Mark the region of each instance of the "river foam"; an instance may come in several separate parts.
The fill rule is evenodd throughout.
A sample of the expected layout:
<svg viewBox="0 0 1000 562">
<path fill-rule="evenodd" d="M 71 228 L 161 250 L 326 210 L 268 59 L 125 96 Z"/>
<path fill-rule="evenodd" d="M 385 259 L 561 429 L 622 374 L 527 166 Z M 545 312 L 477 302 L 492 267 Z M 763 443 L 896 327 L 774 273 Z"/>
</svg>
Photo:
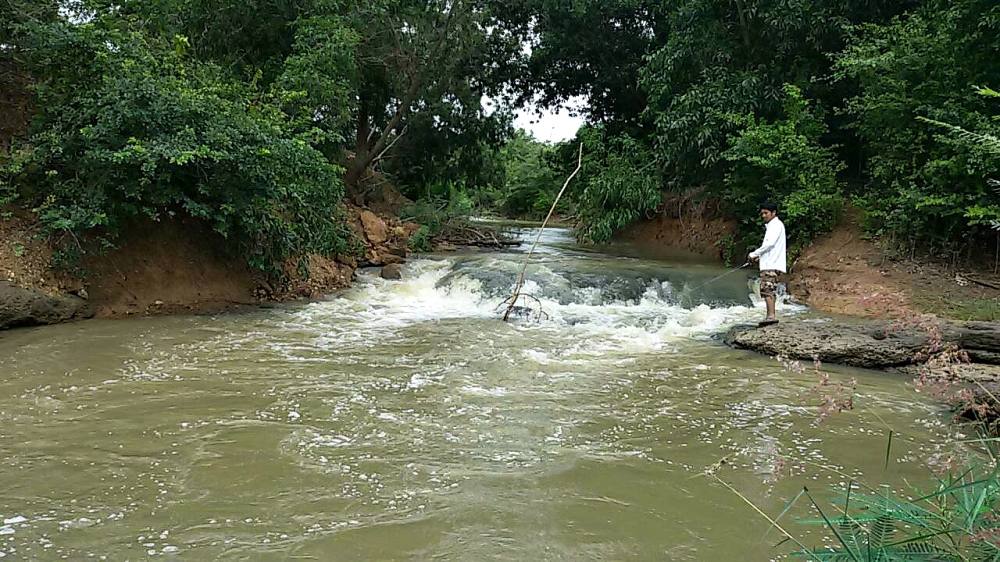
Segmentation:
<svg viewBox="0 0 1000 562">
<path fill-rule="evenodd" d="M 610 351 L 633 352 L 660 350 L 681 339 L 710 337 L 732 324 L 758 320 L 762 305 L 746 292 L 741 305 L 737 296 L 729 295 L 705 303 L 704 295 L 691 295 L 690 282 L 664 277 L 627 267 L 579 272 L 579 263 L 572 264 L 572 269 L 552 260 L 530 267 L 523 292 L 532 298 L 521 298 L 514 324 L 520 330 L 560 331 L 569 336 L 579 355 L 600 355 Z M 334 342 L 349 336 L 337 327 L 362 322 L 367 328 L 365 338 L 387 337 L 409 326 L 459 319 L 499 319 L 504 311 L 503 301 L 511 294 L 520 266 L 519 255 L 494 255 L 417 259 L 404 266 L 402 282 L 382 280 L 375 271 L 362 271 L 354 288 L 323 302 L 315 303 L 298 312 L 296 320 L 302 329 L 321 329 Z M 783 303 L 785 312 L 798 312 L 802 308 Z"/>
</svg>

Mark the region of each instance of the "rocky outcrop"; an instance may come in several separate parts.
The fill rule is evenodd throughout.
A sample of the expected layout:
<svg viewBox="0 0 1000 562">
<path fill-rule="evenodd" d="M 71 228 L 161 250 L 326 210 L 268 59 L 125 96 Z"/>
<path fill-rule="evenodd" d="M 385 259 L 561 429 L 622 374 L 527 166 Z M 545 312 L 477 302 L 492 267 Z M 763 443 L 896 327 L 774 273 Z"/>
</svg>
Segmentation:
<svg viewBox="0 0 1000 562">
<path fill-rule="evenodd" d="M 380 276 L 384 279 L 389 280 L 402 280 L 402 269 L 401 265 L 397 264 L 388 264 L 382 268 Z"/>
<path fill-rule="evenodd" d="M 357 265 L 353 258 L 343 257 L 332 259 L 316 254 L 310 254 L 303 262 L 299 260 L 288 260 L 285 265 L 285 273 L 288 281 L 284 291 L 284 295 L 297 298 L 317 299 L 349 286 L 353 279 Z M 273 294 L 270 300 L 285 300 Z M 303 273 L 302 265 L 306 266 Z"/>
<path fill-rule="evenodd" d="M 75 296 L 51 295 L 38 290 L 21 288 L 0 280 L 0 329 L 28 326 L 46 325 L 93 317 L 93 313 L 86 300 Z"/>
<path fill-rule="evenodd" d="M 774 356 L 779 355 L 801 360 L 819 360 L 823 362 L 877 369 L 907 366 L 924 361 L 928 355 L 950 344 L 966 353 L 971 361 L 990 364 L 1000 364 L 1000 324 L 980 322 L 958 323 L 916 323 L 908 324 L 874 321 L 818 321 L 790 320 L 769 327 L 739 326 L 731 329 L 724 340 L 734 347 Z"/>
<path fill-rule="evenodd" d="M 350 223 L 357 237 L 364 245 L 364 252 L 357 261 L 358 266 L 380 267 L 386 265 L 404 263 L 409 254 L 409 238 L 420 228 L 418 224 L 403 222 L 392 217 L 380 216 L 370 210 L 351 206 L 349 210 L 353 217 Z"/>
<path fill-rule="evenodd" d="M 376 245 L 385 243 L 388 239 L 387 227 L 384 220 L 369 210 L 365 209 L 360 211 L 359 216 L 365 236 L 370 243 Z"/>
</svg>

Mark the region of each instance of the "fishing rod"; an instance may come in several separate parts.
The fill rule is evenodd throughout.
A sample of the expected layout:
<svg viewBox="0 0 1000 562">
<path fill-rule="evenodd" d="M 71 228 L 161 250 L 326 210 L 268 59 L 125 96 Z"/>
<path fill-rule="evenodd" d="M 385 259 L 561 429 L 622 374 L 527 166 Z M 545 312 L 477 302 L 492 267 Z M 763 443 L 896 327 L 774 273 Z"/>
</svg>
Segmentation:
<svg viewBox="0 0 1000 562">
<path fill-rule="evenodd" d="M 747 262 L 742 265 L 726 272 L 691 290 L 693 292 L 697 291 L 721 279 L 746 268 L 752 263 Z"/>
</svg>

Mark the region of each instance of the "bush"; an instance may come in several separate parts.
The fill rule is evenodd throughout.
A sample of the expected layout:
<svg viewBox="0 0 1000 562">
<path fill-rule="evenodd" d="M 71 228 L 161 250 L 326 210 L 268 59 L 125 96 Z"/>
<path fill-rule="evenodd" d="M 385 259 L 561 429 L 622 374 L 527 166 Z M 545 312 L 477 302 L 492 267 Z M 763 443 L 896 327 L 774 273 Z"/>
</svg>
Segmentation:
<svg viewBox="0 0 1000 562">
<path fill-rule="evenodd" d="M 586 128 L 580 132 L 580 138 L 584 144 L 584 163 L 579 180 L 583 187 L 576 199 L 579 220 L 578 237 L 589 242 L 607 242 L 618 232 L 658 206 L 662 199 L 661 182 L 654 166 L 656 162 L 649 148 L 640 141 L 625 135 L 606 138 L 601 128 Z"/>
<path fill-rule="evenodd" d="M 867 215 L 866 225 L 873 234 L 882 234 L 937 250 L 963 243 L 973 246 L 991 235 L 989 223 L 1000 208 L 1000 199 L 988 182 L 1000 169 L 1000 153 L 985 151 L 984 136 L 1000 137 L 1000 105 L 977 93 L 975 86 L 993 86 L 1000 73 L 1000 5 L 991 0 L 935 0 L 922 3 L 910 17 L 897 19 L 886 25 L 866 25 L 855 28 L 847 49 L 836 59 L 837 76 L 860 84 L 860 94 L 848 100 L 847 106 L 870 158 L 868 165 L 870 182 L 859 200 Z M 955 134 L 956 129 L 969 132 L 966 136 Z"/>
<path fill-rule="evenodd" d="M 499 210 L 507 217 L 541 219 L 547 214 L 561 186 L 561 179 L 554 169 L 551 162 L 554 156 L 554 148 L 535 140 L 523 133 L 517 133 L 500 152 L 504 163 L 505 179 L 498 203 Z"/>
<path fill-rule="evenodd" d="M 131 221 L 143 217 L 158 220 L 181 214 L 205 220 L 222 236 L 232 239 L 250 266 L 276 273 L 282 259 L 309 252 L 332 253 L 346 248 L 343 222 L 336 220 L 342 190 L 341 170 L 292 130 L 287 117 L 260 92 L 228 76 L 218 67 L 187 58 L 187 40 L 179 36 L 169 45 L 141 33 L 108 25 L 99 20 L 85 24 L 59 22 L 27 28 L 24 52 L 29 72 L 49 78 L 37 87 L 37 113 L 30 139 L 16 146 L 2 170 L 4 184 L 15 190 L 18 202 L 34 207 L 49 232 L 95 233 L 112 240 Z"/>
<path fill-rule="evenodd" d="M 828 131 L 823 121 L 812 109 L 797 86 L 785 85 L 784 117 L 773 122 L 765 122 L 750 116 L 737 116 L 730 119 L 743 125 L 742 130 L 731 139 L 731 146 L 724 154 L 730 164 L 723 196 L 736 216 L 743 217 L 744 232 L 759 231 L 756 208 L 763 200 L 771 200 L 779 205 L 781 216 L 787 227 L 789 242 L 793 255 L 816 236 L 829 230 L 835 225 L 844 202 L 839 174 L 844 167 L 831 148 L 820 146 L 820 138 Z"/>
</svg>

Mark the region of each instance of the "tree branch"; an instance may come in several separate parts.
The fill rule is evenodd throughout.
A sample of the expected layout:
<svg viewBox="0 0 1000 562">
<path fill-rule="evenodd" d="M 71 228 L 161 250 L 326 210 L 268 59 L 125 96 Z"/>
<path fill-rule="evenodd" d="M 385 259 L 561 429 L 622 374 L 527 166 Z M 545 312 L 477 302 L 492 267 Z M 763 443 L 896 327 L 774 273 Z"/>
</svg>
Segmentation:
<svg viewBox="0 0 1000 562">
<path fill-rule="evenodd" d="M 508 321 L 511 314 L 521 296 L 529 296 L 521 293 L 524 285 L 526 272 L 528 265 L 533 254 L 549 221 L 554 213 L 560 200 L 570 183 L 580 171 L 582 167 L 583 142 L 580 142 L 577 167 L 566 180 L 562 188 L 555 199 L 548 214 L 542 224 L 540 228 L 537 236 L 525 259 L 513 292 L 510 298 L 506 301 L 508 305 L 507 309 L 503 317 L 503 321 Z"/>
</svg>

